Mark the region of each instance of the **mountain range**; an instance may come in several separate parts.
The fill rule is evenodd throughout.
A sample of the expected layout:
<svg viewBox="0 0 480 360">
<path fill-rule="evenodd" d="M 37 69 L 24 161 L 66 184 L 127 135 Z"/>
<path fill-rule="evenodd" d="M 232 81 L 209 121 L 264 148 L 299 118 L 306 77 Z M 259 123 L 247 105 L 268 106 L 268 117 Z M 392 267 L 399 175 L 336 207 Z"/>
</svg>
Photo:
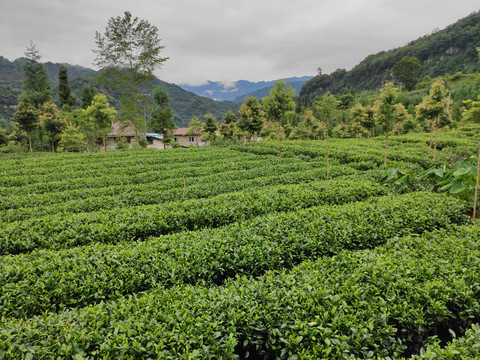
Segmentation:
<svg viewBox="0 0 480 360">
<path fill-rule="evenodd" d="M 243 102 L 247 96 L 253 96 L 259 99 L 268 96 L 271 89 L 276 81 L 282 80 L 291 85 L 295 90 L 297 95 L 305 83 L 313 77 L 311 76 L 304 76 L 302 77 L 295 77 L 280 79 L 272 81 L 267 81 L 253 82 L 242 80 L 231 83 L 226 83 L 218 81 L 209 81 L 205 84 L 200 85 L 178 84 L 181 88 L 199 95 L 222 101 L 232 101 L 239 104 Z"/>
<path fill-rule="evenodd" d="M 406 56 L 419 58 L 421 65 L 419 79 L 427 76 L 434 77 L 448 74 L 480 72 L 477 50 L 480 46 L 480 12 L 475 12 L 442 30 L 438 30 L 412 41 L 404 46 L 391 50 L 369 55 L 351 70 L 339 69 L 329 74 L 283 79 L 294 87 L 299 97 L 298 102 L 305 107 L 316 97 L 328 91 L 335 94 L 340 94 L 347 91 L 379 90 L 385 82 L 393 80 L 391 72 L 392 66 Z M 170 102 L 174 112 L 174 118 L 177 126 L 187 126 L 193 115 L 202 118 L 207 113 L 212 113 L 219 121 L 228 110 L 237 111 L 245 96 L 250 95 L 260 98 L 267 96 L 275 81 L 250 82 L 242 80 L 231 84 L 210 81 L 203 85 L 195 86 L 184 84 L 179 86 L 154 79 L 153 86 L 165 86 L 170 96 Z M 0 55 L 0 116 L 9 119 L 13 116 L 14 109 L 21 91 L 22 65 L 25 60 L 21 58 L 12 62 Z M 100 72 L 87 68 L 65 64 L 68 70 L 70 85 L 78 103 L 84 86 L 93 80 Z M 58 71 L 61 65 L 49 62 L 44 64 L 48 72 L 54 100 L 58 99 Z M 119 95 L 109 89 L 101 89 L 114 98 Z"/>
<path fill-rule="evenodd" d="M 152 82 L 153 87 L 164 86 L 169 94 L 170 104 L 174 112 L 174 120 L 177 126 L 182 127 L 186 127 L 192 118 L 196 116 L 201 119 L 208 113 L 212 113 L 218 120 L 222 119 L 225 113 L 229 111 L 237 111 L 239 108 L 239 104 L 229 101 L 216 101 L 210 98 L 200 96 L 185 90 L 176 85 L 162 81 L 156 78 Z M 13 107 L 17 104 L 19 95 L 22 88 L 22 66 L 26 59 L 22 58 L 10 61 L 4 57 L 0 56 L 0 118 L 3 117 L 8 120 L 12 118 L 14 111 Z M 90 83 L 95 83 L 95 77 L 101 73 L 92 69 L 74 65 L 46 62 L 44 65 L 47 71 L 52 91 L 52 98 L 55 102 L 58 98 L 58 71 L 62 65 L 66 67 L 68 72 L 70 87 L 76 99 L 76 105 L 80 106 L 83 87 Z M 101 87 L 100 91 L 109 95 L 115 100 L 119 96 L 111 89 Z M 152 89 L 146 87 L 145 92 L 151 92 Z"/>
</svg>

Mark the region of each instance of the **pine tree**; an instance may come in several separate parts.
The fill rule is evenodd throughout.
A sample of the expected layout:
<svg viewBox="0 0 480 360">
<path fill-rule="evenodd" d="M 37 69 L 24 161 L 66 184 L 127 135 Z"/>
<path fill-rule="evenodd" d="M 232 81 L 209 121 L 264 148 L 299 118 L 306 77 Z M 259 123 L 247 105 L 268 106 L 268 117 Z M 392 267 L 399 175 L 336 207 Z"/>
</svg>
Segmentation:
<svg viewBox="0 0 480 360">
<path fill-rule="evenodd" d="M 68 73 L 66 67 L 62 65 L 59 69 L 59 74 L 58 72 L 59 80 L 59 104 L 60 110 L 65 105 L 73 107 L 75 102 L 75 98 L 71 92 L 71 90 L 68 79 Z"/>
<path fill-rule="evenodd" d="M 51 100 L 51 91 L 47 72 L 43 64 L 39 63 L 41 57 L 38 50 L 32 42 L 30 46 L 26 51 L 25 55 L 27 59 L 23 66 L 23 88 L 22 101 L 26 101 L 32 105 L 38 110 L 43 103 Z"/>
</svg>

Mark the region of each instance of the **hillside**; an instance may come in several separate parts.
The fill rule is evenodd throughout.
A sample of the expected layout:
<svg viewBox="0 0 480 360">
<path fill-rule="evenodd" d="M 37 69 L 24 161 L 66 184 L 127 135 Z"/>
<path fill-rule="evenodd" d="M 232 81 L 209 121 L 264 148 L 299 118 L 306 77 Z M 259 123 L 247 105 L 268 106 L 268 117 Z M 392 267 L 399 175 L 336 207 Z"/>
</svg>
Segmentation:
<svg viewBox="0 0 480 360">
<path fill-rule="evenodd" d="M 209 81 L 205 84 L 201 85 L 196 85 L 180 84 L 179 86 L 198 95 L 207 97 L 218 100 L 231 101 L 241 104 L 247 96 L 253 96 L 259 98 L 259 99 L 268 95 L 276 80 L 272 81 L 268 81 L 252 82 L 244 80 L 240 80 L 231 84 L 226 84 L 222 82 L 215 82 Z M 304 83 L 313 77 L 310 76 L 305 76 L 301 77 L 294 77 L 282 79 L 296 89 L 297 95 Z"/>
<path fill-rule="evenodd" d="M 220 120 L 228 110 L 237 111 L 239 107 L 236 103 L 230 102 L 218 101 L 197 95 L 191 92 L 185 90 L 176 85 L 165 82 L 155 78 L 153 82 L 153 86 L 165 86 L 170 96 L 170 102 L 174 112 L 174 120 L 178 127 L 187 126 L 193 116 L 201 118 L 207 113 L 212 113 Z M 22 87 L 22 65 L 26 59 L 20 58 L 12 62 L 0 55 L 0 116 L 9 119 L 13 116 L 13 106 L 17 104 L 19 95 Z M 48 62 L 43 64 L 48 72 L 52 93 L 52 97 L 55 102 L 58 98 L 58 72 L 61 65 L 63 65 L 67 68 L 69 77 L 69 83 L 77 101 L 77 106 L 80 106 L 83 87 L 90 82 L 92 82 L 95 76 L 99 75 L 99 71 L 79 66 Z M 119 97 L 112 90 L 102 88 L 102 91 L 114 97 Z M 145 92 L 151 92 L 151 89 L 146 87 Z"/>
<path fill-rule="evenodd" d="M 319 75 L 307 82 L 300 92 L 301 101 L 305 103 L 327 91 L 334 93 L 341 93 L 348 89 L 352 89 L 356 91 L 379 89 L 385 81 L 392 81 L 391 70 L 393 65 L 405 56 L 417 57 L 422 64 L 420 78 L 427 76 L 434 77 L 443 75 L 447 73 L 454 74 L 458 72 L 471 73 L 480 71 L 476 49 L 480 44 L 480 12 L 476 12 L 443 29 L 417 39 L 402 47 L 368 56 L 351 70 L 339 69 L 330 74 Z"/>
</svg>

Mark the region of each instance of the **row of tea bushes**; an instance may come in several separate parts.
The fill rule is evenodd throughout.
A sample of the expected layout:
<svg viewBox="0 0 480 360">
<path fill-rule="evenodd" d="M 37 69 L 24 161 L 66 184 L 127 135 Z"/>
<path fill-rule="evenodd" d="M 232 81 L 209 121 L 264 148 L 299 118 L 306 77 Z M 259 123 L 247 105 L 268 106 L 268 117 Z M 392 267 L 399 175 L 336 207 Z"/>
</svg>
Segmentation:
<svg viewBox="0 0 480 360">
<path fill-rule="evenodd" d="M 264 214 L 279 211 L 290 211 L 295 209 L 328 204 L 349 202 L 384 193 L 384 189 L 380 185 L 369 182 L 355 181 L 345 181 L 319 182 L 307 184 L 262 187 L 259 191 L 251 187 L 250 192 L 240 191 L 207 198 L 163 203 L 157 205 L 122 207 L 110 210 L 102 209 L 95 212 L 73 214 L 63 213 L 7 223 L 0 229 L 0 254 L 14 254 L 31 251 L 38 248 L 57 249 L 83 245 L 95 242 L 102 243 L 116 243 L 122 241 L 142 239 L 152 235 L 158 235 L 187 230 L 198 229 L 204 227 L 215 227 Z M 233 183 L 224 183 L 231 188 Z M 282 178 L 274 177 L 276 181 Z"/>
<path fill-rule="evenodd" d="M 57 358 L 108 359 L 112 358 L 233 359 L 237 358 L 318 359 L 368 359 L 408 357 L 417 354 L 435 336 L 445 339 L 448 329 L 459 334 L 480 319 L 478 274 L 480 270 L 480 227 L 473 225 L 444 230 L 417 236 L 391 239 L 385 246 L 363 251 L 343 251 L 336 256 L 303 263 L 295 269 L 268 273 L 256 279 L 242 275 L 220 287 L 181 285 L 168 289 L 160 287 L 144 294 L 59 313 L 44 313 L 28 320 L 2 318 L 0 329 L 0 358 Z M 478 332 L 468 332 L 464 340 L 454 341 L 448 348 L 431 350 L 446 357 L 450 348 L 452 355 L 458 355 L 457 347 L 472 345 L 478 337 Z M 476 350 L 463 347 L 463 354 L 475 354 Z"/>
<path fill-rule="evenodd" d="M 218 159 L 209 157 L 198 163 L 192 167 L 192 162 L 187 162 L 181 167 L 176 167 L 166 168 L 162 165 L 158 165 L 147 171 L 130 173 L 122 168 L 112 172 L 106 172 L 95 174 L 90 174 L 86 168 L 83 175 L 79 178 L 70 178 L 68 173 L 59 180 L 53 180 L 49 179 L 39 182 L 28 183 L 17 186 L 8 186 L 0 187 L 0 194 L 9 196 L 14 195 L 44 193 L 63 191 L 70 190 L 104 188 L 109 186 L 120 185 L 150 184 L 156 182 L 176 178 L 182 179 L 182 176 L 207 176 L 213 174 L 218 171 L 225 172 L 231 172 L 236 171 L 240 172 L 253 171 L 266 171 L 278 168 L 279 172 L 287 170 L 290 168 L 299 168 L 300 164 L 294 159 L 284 159 L 280 160 L 276 159 L 243 159 L 243 155 L 232 159 L 225 159 L 225 164 L 217 163 Z M 8 178 L 15 178 L 15 174 L 11 174 Z M 309 164 L 309 168 L 315 167 L 315 164 Z M 319 163 L 316 167 L 325 165 Z M 218 165 L 220 169 L 215 169 Z"/>
<path fill-rule="evenodd" d="M 324 164 L 309 164 L 295 163 L 272 165 L 267 165 L 254 162 L 250 168 L 242 163 L 236 164 L 232 163 L 229 168 L 225 168 L 220 171 L 216 166 L 207 167 L 204 174 L 191 174 L 185 177 L 185 184 L 182 174 L 173 174 L 167 178 L 155 179 L 161 172 L 156 172 L 153 178 L 136 183 L 124 176 L 124 183 L 102 187 L 83 187 L 79 185 L 77 189 L 67 190 L 55 189 L 53 184 L 51 192 L 41 193 L 29 192 L 29 188 L 23 187 L 18 188 L 17 193 L 0 199 L 0 209 L 7 210 L 4 222 L 17 218 L 28 215 L 32 208 L 37 208 L 38 212 L 53 211 L 44 209 L 47 205 L 53 204 L 61 208 L 65 202 L 67 207 L 72 207 L 72 212 L 91 211 L 101 208 L 110 208 L 114 206 L 126 206 L 157 203 L 172 200 L 172 192 L 176 195 L 173 199 L 177 200 L 183 197 L 192 198 L 196 195 L 203 197 L 196 189 L 203 188 L 204 192 L 218 194 L 217 189 L 222 188 L 237 190 L 243 189 L 251 183 L 261 183 L 263 178 L 267 184 L 274 184 L 275 178 L 279 179 L 277 183 L 286 177 L 292 179 L 300 179 L 289 181 L 298 183 L 313 176 L 314 181 L 326 178 L 326 170 Z M 359 172 L 346 165 L 333 165 L 331 178 Z M 246 185 L 239 188 L 238 184 Z"/>
<path fill-rule="evenodd" d="M 21 317 L 28 316 L 46 311 L 57 311 L 66 307 L 84 306 L 130 293 L 137 293 L 159 285 L 168 286 L 180 283 L 194 283 L 221 284 L 227 279 L 240 274 L 259 275 L 270 269 L 289 268 L 305 260 L 336 254 L 343 251 L 373 248 L 386 242 L 389 238 L 407 234 L 418 234 L 450 224 L 467 221 L 465 204 L 458 199 L 430 193 L 413 193 L 408 195 L 376 197 L 364 202 L 317 207 L 293 212 L 269 215 L 229 225 L 222 228 L 182 233 L 151 239 L 145 242 L 125 242 L 114 246 L 98 245 L 55 251 L 39 251 L 24 255 L 2 257 L 0 264 L 0 299 L 2 315 Z M 376 193 L 376 187 L 357 187 L 362 196 Z M 256 211 L 269 206 L 267 197 L 255 204 Z M 292 202 L 304 202 L 302 193 L 298 191 Z M 356 192 L 352 183 L 350 188 L 343 189 L 344 196 Z M 223 216 L 229 217 L 228 205 L 224 209 Z M 338 192 L 326 187 L 325 192 Z M 289 194 L 279 190 L 280 196 Z"/>
</svg>

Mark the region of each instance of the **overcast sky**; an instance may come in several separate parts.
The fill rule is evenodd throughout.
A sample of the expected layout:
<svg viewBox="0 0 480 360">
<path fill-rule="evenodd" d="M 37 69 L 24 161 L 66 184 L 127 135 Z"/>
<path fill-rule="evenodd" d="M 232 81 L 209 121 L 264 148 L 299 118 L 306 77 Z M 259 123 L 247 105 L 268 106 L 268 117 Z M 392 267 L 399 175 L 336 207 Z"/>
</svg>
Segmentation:
<svg viewBox="0 0 480 360">
<path fill-rule="evenodd" d="M 294 76 L 315 75 L 319 66 L 325 74 L 340 68 L 350 69 L 370 54 L 399 47 L 438 28 L 442 28 L 480 9 L 479 0 L 245 0 L 10 0 L 0 0 L 0 55 L 12 60 L 22 56 L 31 40 L 36 44 L 44 61 L 75 64 L 93 68 L 95 31 L 104 32 L 109 18 L 123 15 L 127 11 L 157 27 L 164 47 L 162 55 L 170 58 L 156 74 L 162 80 L 178 84 L 199 84 L 207 80 L 229 82 L 238 80 L 265 81 Z"/>
</svg>

